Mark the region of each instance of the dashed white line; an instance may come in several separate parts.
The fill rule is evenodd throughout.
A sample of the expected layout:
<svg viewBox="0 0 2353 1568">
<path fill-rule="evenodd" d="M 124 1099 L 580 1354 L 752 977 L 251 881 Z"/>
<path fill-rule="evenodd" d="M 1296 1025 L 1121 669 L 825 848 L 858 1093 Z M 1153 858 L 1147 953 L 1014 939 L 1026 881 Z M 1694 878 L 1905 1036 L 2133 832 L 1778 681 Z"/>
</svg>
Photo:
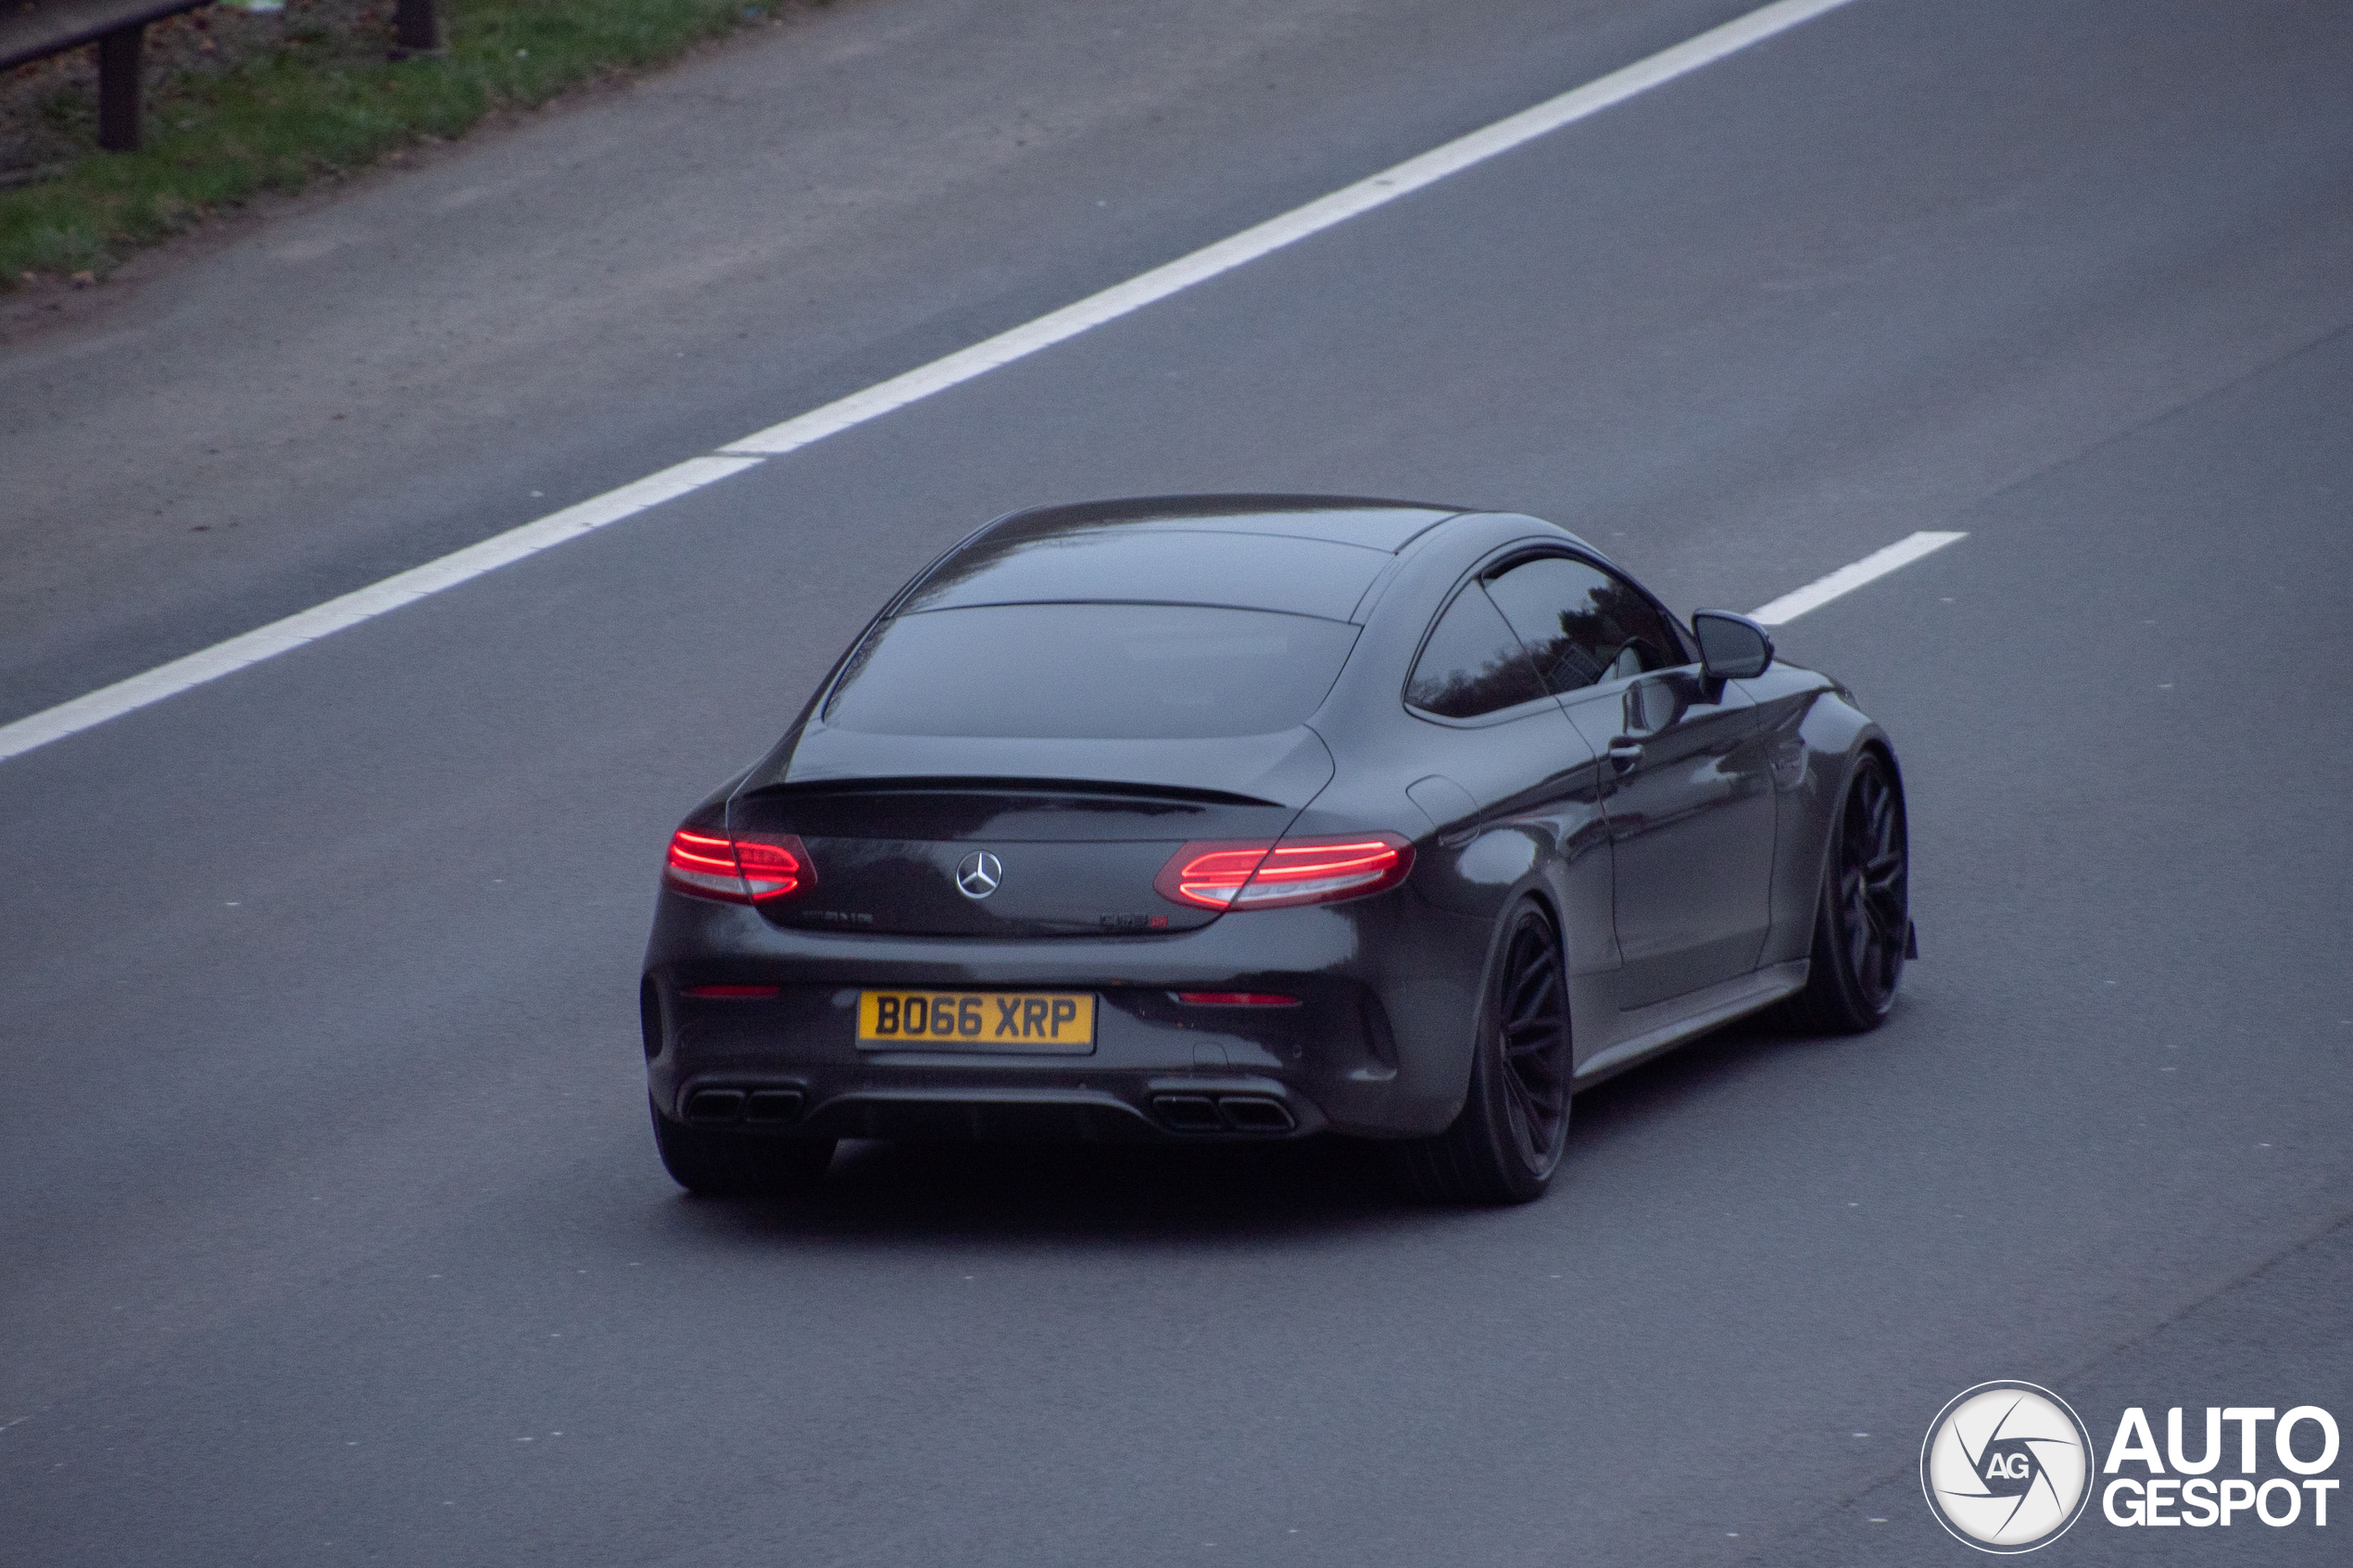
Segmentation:
<svg viewBox="0 0 2353 1568">
<path fill-rule="evenodd" d="M 1967 536 L 1965 532 L 1921 531 L 1753 610 L 1749 618 L 1766 626 L 1781 625 Z"/>
<path fill-rule="evenodd" d="M 733 443 L 722 451 L 771 457 L 789 452 L 1030 355 L 1322 232 L 1699 69 L 1849 2 L 1844 0 L 1780 0 L 1724 25 L 1094 295 L 884 383 Z"/>
<path fill-rule="evenodd" d="M 1657 87 L 1851 2 L 1847 0 L 1777 0 L 1755 11 L 1317 200 L 1017 328 L 698 457 L 350 594 L 0 728 L 1 761 L 193 688 L 438 592 L 934 395 L 1167 297 Z"/>
</svg>

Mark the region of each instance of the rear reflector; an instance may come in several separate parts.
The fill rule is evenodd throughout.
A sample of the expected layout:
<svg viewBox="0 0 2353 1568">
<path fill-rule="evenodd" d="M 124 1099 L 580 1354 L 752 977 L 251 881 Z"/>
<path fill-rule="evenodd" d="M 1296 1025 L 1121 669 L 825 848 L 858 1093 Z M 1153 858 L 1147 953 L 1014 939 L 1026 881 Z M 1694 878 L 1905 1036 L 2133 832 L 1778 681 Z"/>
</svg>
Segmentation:
<svg viewBox="0 0 2353 1568">
<path fill-rule="evenodd" d="M 1175 993 L 1179 1003 L 1194 1006 L 1239 1008 L 1288 1008 L 1301 1005 L 1300 998 L 1289 995 L 1239 992 L 1208 992 L 1190 991 Z"/>
<path fill-rule="evenodd" d="M 1155 878 L 1155 890 L 1171 902 L 1217 909 L 1287 907 L 1364 897 L 1399 884 L 1410 871 L 1414 854 L 1408 839 L 1386 833 L 1342 837 L 1264 842 L 1200 842 L 1184 845 Z"/>
<path fill-rule="evenodd" d="M 708 985 L 685 987 L 681 993 L 687 997 L 709 999 L 761 999 L 774 998 L 780 995 L 780 987 L 775 985 Z"/>
<path fill-rule="evenodd" d="M 663 880 L 673 888 L 696 896 L 736 903 L 760 903 L 788 897 L 816 879 L 807 849 L 797 835 L 756 834 L 727 835 L 684 826 L 675 832 L 669 847 Z"/>
</svg>

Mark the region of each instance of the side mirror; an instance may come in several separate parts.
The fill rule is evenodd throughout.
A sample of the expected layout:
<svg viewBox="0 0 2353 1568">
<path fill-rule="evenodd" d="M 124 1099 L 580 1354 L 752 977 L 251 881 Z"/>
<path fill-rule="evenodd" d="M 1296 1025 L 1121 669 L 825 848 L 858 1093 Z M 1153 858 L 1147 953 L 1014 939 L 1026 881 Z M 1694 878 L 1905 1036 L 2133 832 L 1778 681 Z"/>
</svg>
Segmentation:
<svg viewBox="0 0 2353 1568">
<path fill-rule="evenodd" d="M 1704 676 L 1710 680 L 1755 678 L 1767 671 L 1774 657 L 1774 645 L 1764 628 L 1746 617 L 1724 611 L 1702 610 L 1693 613 L 1692 623 L 1702 649 Z"/>
</svg>

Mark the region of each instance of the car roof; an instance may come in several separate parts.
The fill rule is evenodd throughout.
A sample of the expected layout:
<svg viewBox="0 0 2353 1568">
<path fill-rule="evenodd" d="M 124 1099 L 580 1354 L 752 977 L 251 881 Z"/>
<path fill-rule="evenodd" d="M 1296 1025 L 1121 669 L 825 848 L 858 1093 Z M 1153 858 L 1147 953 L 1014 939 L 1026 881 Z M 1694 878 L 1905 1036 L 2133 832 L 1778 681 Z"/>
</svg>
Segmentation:
<svg viewBox="0 0 2353 1568">
<path fill-rule="evenodd" d="M 1177 529 L 1266 534 L 1310 539 L 1393 552 L 1440 521 L 1473 508 L 1370 497 L 1272 494 L 1208 494 L 1134 497 L 1038 508 L 1011 514 L 991 524 L 974 542 L 1036 538 L 1078 531 L 1115 529 L 1125 532 Z"/>
<path fill-rule="evenodd" d="M 1039 508 L 1001 518 L 938 562 L 896 608 L 902 614 L 987 605 L 1063 602 L 1195 604 L 1273 610 L 1346 621 L 1397 550 L 1463 508 L 1353 497 L 1252 495 L 1145 497 Z"/>
</svg>

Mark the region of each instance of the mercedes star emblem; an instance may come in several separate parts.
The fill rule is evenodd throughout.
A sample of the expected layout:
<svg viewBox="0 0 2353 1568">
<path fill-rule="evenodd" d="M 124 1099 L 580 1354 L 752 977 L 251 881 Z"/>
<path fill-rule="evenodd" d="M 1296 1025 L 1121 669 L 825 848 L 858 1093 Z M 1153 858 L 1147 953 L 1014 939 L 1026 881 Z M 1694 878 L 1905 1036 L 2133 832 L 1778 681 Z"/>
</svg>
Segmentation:
<svg viewBox="0 0 2353 1568">
<path fill-rule="evenodd" d="M 956 885 L 962 894 L 974 900 L 985 899 L 997 890 L 1003 874 L 1002 862 L 993 854 L 984 850 L 972 852 L 960 861 L 956 872 Z"/>
</svg>

